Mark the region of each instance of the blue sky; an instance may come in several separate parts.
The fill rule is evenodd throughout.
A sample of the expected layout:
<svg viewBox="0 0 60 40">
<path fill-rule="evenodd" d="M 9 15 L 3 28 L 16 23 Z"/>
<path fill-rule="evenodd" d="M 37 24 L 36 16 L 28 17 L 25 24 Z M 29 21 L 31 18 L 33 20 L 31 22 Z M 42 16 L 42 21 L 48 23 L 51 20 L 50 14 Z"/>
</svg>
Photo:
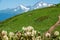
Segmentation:
<svg viewBox="0 0 60 40">
<path fill-rule="evenodd" d="M 40 1 L 47 2 L 47 3 L 51 3 L 55 4 L 60 3 L 60 0 L 0 0 L 0 10 L 1 10 L 9 8 L 15 8 L 21 4 L 25 5 L 26 6 L 32 6 L 36 3 Z"/>
</svg>

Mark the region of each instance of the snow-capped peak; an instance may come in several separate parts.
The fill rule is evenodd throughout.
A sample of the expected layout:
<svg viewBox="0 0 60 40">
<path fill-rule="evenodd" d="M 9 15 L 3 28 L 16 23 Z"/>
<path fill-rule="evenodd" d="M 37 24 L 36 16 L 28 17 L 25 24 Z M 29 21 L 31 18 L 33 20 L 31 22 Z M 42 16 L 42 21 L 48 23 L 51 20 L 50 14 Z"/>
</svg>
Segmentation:
<svg viewBox="0 0 60 40">
<path fill-rule="evenodd" d="M 48 4 L 46 3 L 41 4 L 44 6 L 48 6 Z"/>
<path fill-rule="evenodd" d="M 20 5 L 21 9 L 24 10 L 25 10 L 25 12 L 29 11 L 30 8 L 25 7 L 27 6 Z"/>
<path fill-rule="evenodd" d="M 28 7 L 29 6 L 20 5 L 12 10 L 15 12 L 19 12 L 17 13 L 22 12 L 20 13 L 24 12 L 28 12 L 27 11 L 36 9 L 40 8 L 49 7 L 53 5 L 54 4 L 51 4 L 43 2 L 37 2 L 34 6 Z"/>
<path fill-rule="evenodd" d="M 45 7 L 49 7 L 53 5 L 54 4 L 50 4 L 45 2 L 37 2 L 34 6 L 36 7 L 34 9 Z"/>
<path fill-rule="evenodd" d="M 43 2 L 38 2 L 37 6 L 38 5 L 42 4 L 40 5 L 45 6 L 49 6 L 50 4 L 50 6 L 54 5 L 49 3 Z"/>
</svg>

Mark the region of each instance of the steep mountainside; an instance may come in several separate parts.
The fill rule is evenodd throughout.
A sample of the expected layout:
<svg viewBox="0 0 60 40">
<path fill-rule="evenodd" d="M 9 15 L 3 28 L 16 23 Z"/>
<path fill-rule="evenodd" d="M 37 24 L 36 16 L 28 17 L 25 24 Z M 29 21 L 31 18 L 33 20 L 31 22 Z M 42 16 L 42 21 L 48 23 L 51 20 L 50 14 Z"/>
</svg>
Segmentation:
<svg viewBox="0 0 60 40">
<path fill-rule="evenodd" d="M 24 13 L 13 17 L 2 22 L 0 22 L 0 29 L 3 29 L 8 31 L 12 31 L 21 30 L 22 27 L 25 26 L 29 26 L 29 25 L 34 27 L 35 29 L 40 31 L 43 32 L 47 31 L 54 23 L 55 25 L 55 23 L 58 19 L 59 14 L 60 16 L 60 3 L 59 5 L 53 6 L 46 8 L 39 9 L 27 12 Z M 59 28 L 60 28 L 60 27 L 57 27 L 55 30 L 60 30 Z"/>
</svg>

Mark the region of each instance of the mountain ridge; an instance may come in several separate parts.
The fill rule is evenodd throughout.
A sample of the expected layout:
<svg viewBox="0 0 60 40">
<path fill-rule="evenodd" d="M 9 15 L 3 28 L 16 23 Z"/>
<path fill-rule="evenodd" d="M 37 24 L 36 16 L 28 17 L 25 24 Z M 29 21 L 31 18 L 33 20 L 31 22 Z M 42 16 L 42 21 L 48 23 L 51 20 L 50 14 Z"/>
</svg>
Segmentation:
<svg viewBox="0 0 60 40">
<path fill-rule="evenodd" d="M 51 6 L 53 5 L 52 3 L 52 5 L 48 3 L 42 2 L 37 2 L 35 5 L 31 6 L 19 5 L 18 7 L 10 9 L 9 8 L 4 10 L 1 10 L 0 13 L 1 17 L 0 15 L 0 21 L 5 20 L 18 14 L 20 14 L 24 12 L 31 11 L 29 10 L 33 10 L 43 7 L 41 8 L 48 7 L 47 4 Z M 42 4 L 41 5 L 41 3 L 42 3 Z M 8 15 L 10 16 L 7 16 Z"/>
</svg>

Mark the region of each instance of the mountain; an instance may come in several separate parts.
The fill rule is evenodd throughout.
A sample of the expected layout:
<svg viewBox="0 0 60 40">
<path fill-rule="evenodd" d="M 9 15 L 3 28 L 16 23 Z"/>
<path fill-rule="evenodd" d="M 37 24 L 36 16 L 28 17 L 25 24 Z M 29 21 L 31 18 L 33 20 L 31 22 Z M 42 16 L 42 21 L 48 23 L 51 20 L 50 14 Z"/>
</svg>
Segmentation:
<svg viewBox="0 0 60 40">
<path fill-rule="evenodd" d="M 43 2 L 37 2 L 33 7 L 35 8 L 33 9 L 41 8 L 53 6 L 54 4 L 47 3 Z"/>
<path fill-rule="evenodd" d="M 60 14 L 60 3 L 59 5 L 48 7 L 40 9 L 35 9 L 37 10 L 30 11 L 17 15 L 6 20 L 2 22 L 0 22 L 0 29 L 5 30 L 9 31 L 7 32 L 12 31 L 21 30 L 21 29 L 24 25 L 25 27 L 30 25 L 31 26 L 35 27 L 34 28 L 42 33 L 46 31 L 54 24 L 58 21 L 58 17 Z M 60 33 L 60 27 L 58 26 L 55 30 L 59 31 Z"/>
<path fill-rule="evenodd" d="M 8 9 L 10 8 L 3 10 L 1 10 L 0 13 L 0 21 L 2 21 L 14 16 L 18 14 L 21 14 L 22 12 L 26 12 L 30 9 L 22 5 L 19 6 L 15 8 L 11 9 Z"/>
<path fill-rule="evenodd" d="M 14 16 L 20 14 L 24 12 L 28 12 L 27 11 L 36 9 L 41 8 L 52 6 L 54 4 L 50 4 L 43 2 L 37 2 L 35 5 L 31 6 L 19 5 L 18 7 L 11 9 L 7 8 L 9 9 L 1 10 L 0 13 L 0 21 L 2 21 Z"/>
<path fill-rule="evenodd" d="M 27 6 L 20 5 L 21 9 L 25 10 L 23 11 L 26 12 L 30 10 L 30 8 L 25 7 Z"/>
</svg>

